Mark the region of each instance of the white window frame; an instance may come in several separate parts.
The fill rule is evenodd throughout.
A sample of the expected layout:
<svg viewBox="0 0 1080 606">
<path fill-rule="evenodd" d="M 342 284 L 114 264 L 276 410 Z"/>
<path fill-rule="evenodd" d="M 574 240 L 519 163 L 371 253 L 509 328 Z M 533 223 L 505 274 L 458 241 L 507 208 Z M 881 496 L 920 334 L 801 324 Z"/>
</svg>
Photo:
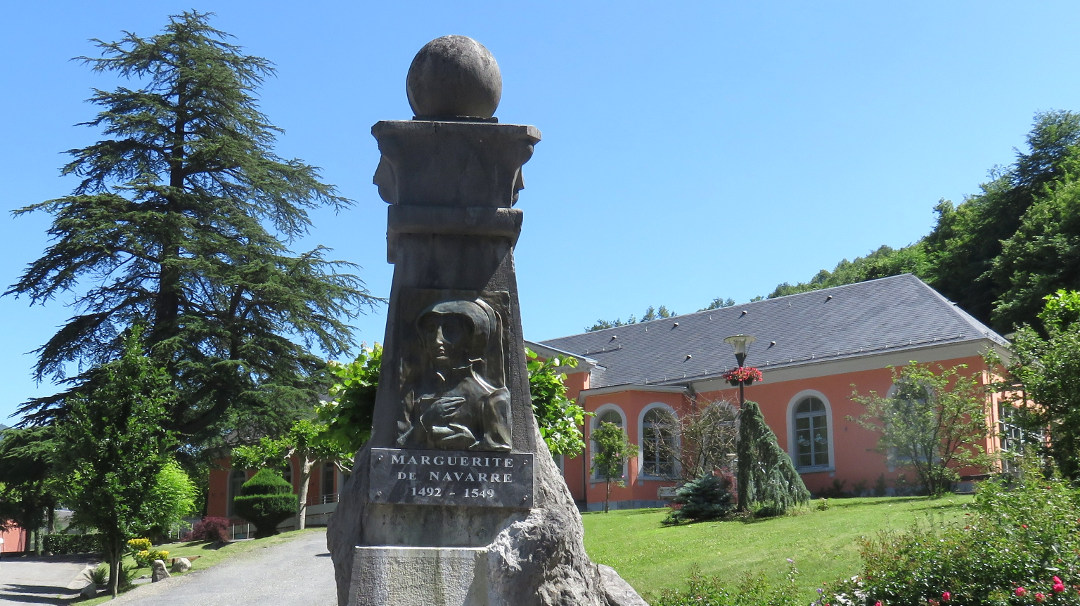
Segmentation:
<svg viewBox="0 0 1080 606">
<path fill-rule="evenodd" d="M 680 468 L 678 455 L 681 451 L 681 444 L 678 429 L 678 416 L 675 411 L 670 405 L 660 402 L 654 402 L 644 407 L 638 417 L 638 450 L 639 472 L 643 479 L 658 480 L 670 480 L 678 477 Z M 663 409 L 670 415 L 675 425 L 672 429 L 674 442 L 674 449 L 672 465 L 672 471 L 670 475 L 660 475 L 648 474 L 645 470 L 645 417 L 649 412 L 658 408 Z"/>
<path fill-rule="evenodd" d="M 799 392 L 789 400 L 786 414 L 788 453 L 797 471 L 804 473 L 828 471 L 834 471 L 836 463 L 834 430 L 835 426 L 831 403 L 827 397 L 818 390 L 808 389 Z M 810 397 L 816 398 L 823 403 L 825 410 L 824 416 L 827 427 L 826 433 L 828 442 L 827 449 L 829 461 L 827 465 L 800 466 L 798 459 L 799 453 L 795 417 L 797 406 Z"/>
</svg>

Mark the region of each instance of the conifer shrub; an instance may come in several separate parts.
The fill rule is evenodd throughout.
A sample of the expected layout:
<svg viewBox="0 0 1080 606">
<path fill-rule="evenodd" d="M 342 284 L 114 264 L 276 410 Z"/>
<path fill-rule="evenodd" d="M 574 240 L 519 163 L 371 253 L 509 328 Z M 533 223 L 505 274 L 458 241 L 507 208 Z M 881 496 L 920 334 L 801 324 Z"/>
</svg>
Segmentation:
<svg viewBox="0 0 1080 606">
<path fill-rule="evenodd" d="M 672 510 L 663 522 L 665 525 L 676 524 L 687 521 L 691 522 L 711 520 L 727 516 L 735 510 L 736 504 L 732 492 L 733 482 L 730 475 L 714 475 L 709 473 L 689 482 L 678 488 L 672 502 L 680 507 Z"/>
<path fill-rule="evenodd" d="M 292 493 L 292 487 L 279 473 L 265 467 L 243 484 L 234 501 L 236 514 L 256 527 L 255 538 L 264 538 L 277 534 L 277 525 L 296 513 L 297 505 L 297 496 Z"/>
<path fill-rule="evenodd" d="M 785 514 L 791 507 L 809 502 L 810 494 L 786 451 L 781 448 L 775 435 L 766 423 L 757 402 L 746 401 L 739 413 L 738 470 L 737 480 L 739 508 L 745 511 L 753 510 L 754 514 L 764 516 Z"/>
</svg>

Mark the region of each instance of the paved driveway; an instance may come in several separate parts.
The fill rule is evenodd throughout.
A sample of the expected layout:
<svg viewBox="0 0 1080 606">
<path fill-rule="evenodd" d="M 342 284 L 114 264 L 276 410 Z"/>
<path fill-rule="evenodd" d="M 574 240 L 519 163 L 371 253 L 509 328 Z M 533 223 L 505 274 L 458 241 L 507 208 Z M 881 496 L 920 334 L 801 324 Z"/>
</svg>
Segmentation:
<svg viewBox="0 0 1080 606">
<path fill-rule="evenodd" d="M 325 530 L 299 534 L 295 540 L 250 552 L 208 569 L 192 572 L 156 583 L 143 585 L 107 603 L 111 605 L 200 606 L 337 606 L 333 566 L 326 547 Z M 81 576 L 89 561 L 80 559 L 28 558 L 5 558 L 0 561 L 0 604 L 67 604 L 88 582 Z"/>
<path fill-rule="evenodd" d="M 77 596 L 80 589 L 89 583 L 82 575 L 92 560 L 85 558 L 63 558 L 51 557 L 43 558 L 6 556 L 0 559 L 0 604 L 66 604 L 70 598 Z"/>
<path fill-rule="evenodd" d="M 158 583 L 143 585 L 108 602 L 109 606 L 131 605 L 178 606 L 336 606 L 336 598 L 333 565 L 326 547 L 325 530 L 301 533 L 295 540 L 271 547 L 256 550 L 210 568 L 167 579 Z"/>
</svg>

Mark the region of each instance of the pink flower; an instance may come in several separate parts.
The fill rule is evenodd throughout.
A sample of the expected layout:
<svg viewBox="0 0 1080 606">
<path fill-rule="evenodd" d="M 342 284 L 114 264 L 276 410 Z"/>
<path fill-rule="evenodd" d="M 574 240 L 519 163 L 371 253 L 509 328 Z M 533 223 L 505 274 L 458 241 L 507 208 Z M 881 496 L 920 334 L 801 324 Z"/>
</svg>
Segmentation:
<svg viewBox="0 0 1080 606">
<path fill-rule="evenodd" d="M 1019 597 L 1023 597 L 1027 595 L 1027 591 L 1024 587 L 1020 586 L 1022 587 L 1017 587 L 1015 591 L 1015 595 Z"/>
<path fill-rule="evenodd" d="M 951 597 L 951 593 L 948 591 L 944 591 L 942 595 L 942 600 L 945 601 L 950 601 Z"/>
<path fill-rule="evenodd" d="M 879 600 L 880 601 L 876 601 L 874 606 L 882 606 L 882 602 Z"/>
<path fill-rule="evenodd" d="M 1036 592 L 1035 595 L 1036 602 L 1041 603 L 1045 600 L 1045 595 L 1041 592 Z"/>
<path fill-rule="evenodd" d="M 1055 576 L 1053 578 L 1053 586 L 1052 588 L 1055 593 L 1060 593 L 1064 592 L 1065 588 L 1064 584 L 1059 577 Z"/>
</svg>

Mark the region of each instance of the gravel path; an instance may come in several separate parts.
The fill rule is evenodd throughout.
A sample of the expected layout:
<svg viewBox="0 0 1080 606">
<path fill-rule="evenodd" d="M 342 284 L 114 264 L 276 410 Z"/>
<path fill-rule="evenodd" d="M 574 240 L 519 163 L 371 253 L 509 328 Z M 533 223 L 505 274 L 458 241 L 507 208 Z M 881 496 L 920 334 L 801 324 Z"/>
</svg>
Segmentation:
<svg viewBox="0 0 1080 606">
<path fill-rule="evenodd" d="M 109 606 L 131 605 L 178 606 L 336 606 L 336 598 L 333 565 L 326 547 L 326 531 L 301 533 L 295 540 L 274 546 L 260 549 L 209 568 L 170 578 L 160 582 L 141 586 L 109 602 Z"/>
</svg>

